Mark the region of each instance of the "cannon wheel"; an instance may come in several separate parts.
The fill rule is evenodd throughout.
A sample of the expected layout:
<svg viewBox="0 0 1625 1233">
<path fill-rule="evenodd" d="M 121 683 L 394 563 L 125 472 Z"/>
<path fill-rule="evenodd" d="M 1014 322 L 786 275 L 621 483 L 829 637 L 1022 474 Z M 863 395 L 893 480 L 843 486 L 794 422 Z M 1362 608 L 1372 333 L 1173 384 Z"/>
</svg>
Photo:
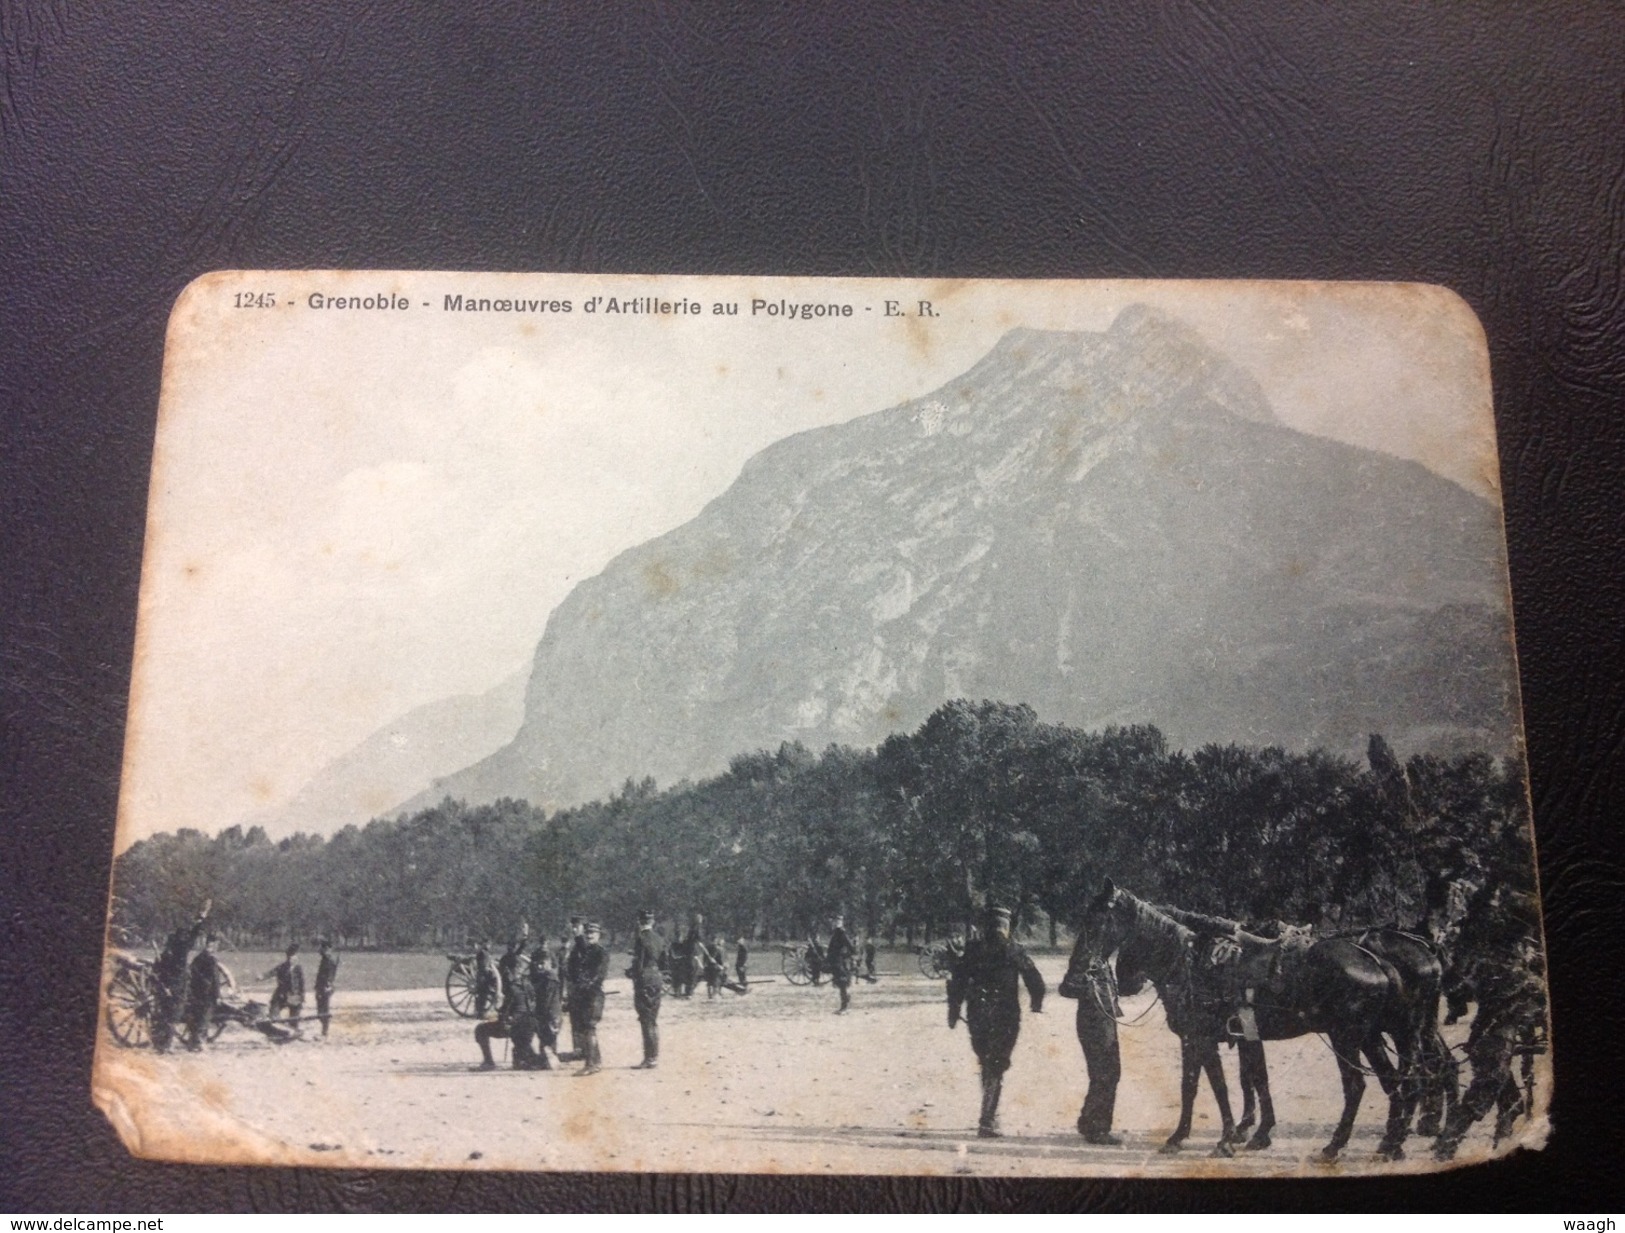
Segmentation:
<svg viewBox="0 0 1625 1233">
<path fill-rule="evenodd" d="M 807 965 L 805 950 L 801 948 L 786 948 L 782 954 L 781 967 L 784 975 L 792 985 L 804 986 L 811 983 L 811 974 Z"/>
<path fill-rule="evenodd" d="M 453 1011 L 462 1018 L 476 1018 L 476 973 L 470 965 L 455 961 L 449 968 L 445 984 L 445 990 L 448 1003 Z"/>
<path fill-rule="evenodd" d="M 120 1045 L 131 1047 L 145 1047 L 151 1043 L 151 1023 L 156 1011 L 156 998 L 150 977 L 143 969 L 123 966 L 113 977 L 107 989 L 106 1021 L 111 1034 Z"/>
<path fill-rule="evenodd" d="M 920 950 L 918 959 L 919 967 L 923 975 L 931 979 L 944 979 L 949 974 L 945 968 L 942 961 L 943 956 L 941 950 L 935 947 L 925 947 Z"/>
</svg>

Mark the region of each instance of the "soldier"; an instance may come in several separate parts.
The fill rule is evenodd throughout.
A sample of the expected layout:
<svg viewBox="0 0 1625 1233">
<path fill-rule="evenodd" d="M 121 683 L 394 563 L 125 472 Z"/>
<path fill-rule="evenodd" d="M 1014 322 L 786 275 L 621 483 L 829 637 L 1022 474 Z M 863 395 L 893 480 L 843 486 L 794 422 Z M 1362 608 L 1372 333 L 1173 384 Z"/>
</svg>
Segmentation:
<svg viewBox="0 0 1625 1233">
<path fill-rule="evenodd" d="M 538 1069 L 553 1069 L 553 1063 L 549 1056 L 549 1050 L 557 1058 L 559 1033 L 561 1026 L 562 991 L 555 958 L 542 938 L 533 952 L 530 961 L 529 977 L 532 988 L 532 1001 L 537 1039 Z"/>
<path fill-rule="evenodd" d="M 570 916 L 570 939 L 560 964 L 563 976 L 563 996 L 564 1009 L 568 1011 L 568 993 L 573 981 L 573 973 L 580 961 L 580 956 L 586 945 L 584 934 L 586 920 L 580 916 Z M 571 1036 L 571 1048 L 569 1054 L 560 1054 L 560 1061 L 574 1061 L 583 1058 L 582 1042 L 577 1032 L 576 1020 L 573 1014 L 570 1018 Z"/>
<path fill-rule="evenodd" d="M 832 918 L 830 939 L 825 951 L 825 961 L 832 981 L 839 993 L 839 1005 L 836 1014 L 845 1014 L 850 1006 L 850 987 L 855 964 L 856 950 L 844 929 L 844 918 L 838 914 Z"/>
<path fill-rule="evenodd" d="M 876 964 L 877 946 L 872 936 L 865 939 L 863 948 L 864 978 L 868 983 L 877 983 L 878 979 Z"/>
<path fill-rule="evenodd" d="M 601 931 L 596 922 L 588 922 L 584 929 L 582 949 L 572 957 L 572 964 L 568 972 L 569 988 L 569 1010 L 573 1033 L 578 1043 L 584 1066 L 575 1074 L 582 1076 L 597 1074 L 603 1068 L 597 1040 L 597 1027 L 602 1015 L 604 1000 L 603 984 L 608 974 L 609 955 L 599 941 Z"/>
<path fill-rule="evenodd" d="M 691 997 L 703 974 L 706 945 L 703 938 L 704 916 L 696 912 L 692 917 L 690 926 L 683 943 L 677 970 L 681 978 L 681 997 Z"/>
<path fill-rule="evenodd" d="M 643 1059 L 638 1069 L 654 1069 L 658 1066 L 659 1048 L 658 1018 L 663 995 L 662 967 L 667 963 L 666 947 L 654 930 L 654 915 L 650 911 L 639 912 L 637 932 L 634 939 L 631 963 L 625 974 L 633 981 L 634 1004 L 642 1035 Z"/>
<path fill-rule="evenodd" d="M 206 899 L 201 911 L 192 923 L 178 928 L 171 933 L 153 969 L 155 985 L 153 1019 L 151 1025 L 151 1035 L 155 1049 L 160 1053 L 167 1052 L 172 1042 L 175 1022 L 180 1019 L 188 983 L 188 967 L 192 949 L 199 944 L 207 929 L 207 921 L 212 902 Z"/>
<path fill-rule="evenodd" d="M 983 1138 L 1001 1137 L 996 1125 L 1003 1075 L 1008 1069 L 1020 1026 L 1019 984 L 1025 982 L 1029 994 L 1032 1013 L 1041 1013 L 1046 987 L 1031 959 L 1010 937 L 1011 913 L 1004 908 L 989 908 L 984 936 L 971 940 L 948 980 L 948 1020 L 950 1028 L 956 1027 L 963 1006 L 974 1050 L 980 1062 L 983 1095 L 978 1135 Z"/>
<path fill-rule="evenodd" d="M 327 1038 L 330 1022 L 331 1001 L 336 983 L 336 975 L 340 962 L 339 957 L 331 952 L 329 940 L 322 938 L 318 940 L 320 959 L 315 980 L 316 1013 L 321 1025 L 321 1036 Z"/>
<path fill-rule="evenodd" d="M 725 981 L 726 971 L 724 958 L 725 952 L 725 944 L 721 935 L 717 935 L 712 943 L 701 947 L 701 954 L 704 976 L 708 992 L 708 1000 L 719 997 Z"/>
<path fill-rule="evenodd" d="M 474 1039 L 482 1055 L 482 1063 L 475 1069 L 490 1070 L 497 1068 L 490 1045 L 491 1040 L 509 1037 L 513 1026 L 511 989 L 504 982 L 500 964 L 491 961 L 486 943 L 482 941 L 475 948 L 475 1011 L 480 1021 L 474 1030 Z"/>
<path fill-rule="evenodd" d="M 1478 1006 L 1466 1046 L 1472 1073 L 1470 1085 L 1450 1111 L 1444 1129 L 1434 1144 L 1435 1160 L 1452 1160 L 1470 1127 L 1494 1105 L 1498 1111 L 1495 1138 L 1497 1143 L 1510 1129 L 1524 1102 L 1512 1070 L 1512 1061 L 1522 1050 L 1538 1048 L 1546 1020 L 1546 990 L 1537 969 L 1541 966 L 1537 942 L 1531 937 L 1523 937 L 1497 960 L 1483 959 L 1477 969 Z"/>
<path fill-rule="evenodd" d="M 1121 1012 L 1114 968 L 1109 960 L 1089 960 L 1084 936 L 1077 939 L 1067 973 L 1058 991 L 1064 997 L 1077 998 L 1076 1033 L 1084 1055 L 1088 1084 L 1077 1124 L 1078 1132 L 1090 1144 L 1120 1146 L 1123 1140 L 1111 1132 L 1117 1086 L 1122 1073 L 1117 1028 Z"/>
<path fill-rule="evenodd" d="M 215 1009 L 223 993 L 231 984 L 216 956 L 218 941 L 215 935 L 209 934 L 204 940 L 203 949 L 192 959 L 187 976 L 184 1015 L 185 1025 L 185 1047 L 192 1052 L 200 1052 L 212 1029 Z"/>
<path fill-rule="evenodd" d="M 747 978 L 749 955 L 749 951 L 746 940 L 742 937 L 738 941 L 735 955 L 734 968 L 738 985 L 742 991 L 748 991 L 749 983 Z"/>
<path fill-rule="evenodd" d="M 504 994 L 502 977 L 499 967 L 491 960 L 486 942 L 482 940 L 476 944 L 474 959 L 474 1005 L 476 1018 L 483 1018 L 494 1009 L 500 1006 Z"/>
<path fill-rule="evenodd" d="M 276 984 L 269 1005 L 268 1018 L 274 1021 L 280 1011 L 286 1009 L 289 1019 L 297 1024 L 302 1011 L 305 989 L 302 965 L 296 961 L 300 949 L 295 942 L 286 948 L 284 961 L 265 974 L 260 979 L 275 978 Z"/>
</svg>

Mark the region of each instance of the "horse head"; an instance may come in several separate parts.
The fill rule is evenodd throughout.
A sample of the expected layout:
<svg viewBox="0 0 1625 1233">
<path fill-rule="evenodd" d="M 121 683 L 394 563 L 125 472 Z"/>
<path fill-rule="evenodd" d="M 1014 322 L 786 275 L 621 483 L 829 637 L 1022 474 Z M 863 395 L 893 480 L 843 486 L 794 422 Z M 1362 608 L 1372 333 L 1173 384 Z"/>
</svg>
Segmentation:
<svg viewBox="0 0 1625 1233">
<path fill-rule="evenodd" d="M 1091 963 L 1102 963 L 1117 949 L 1126 933 L 1129 917 L 1126 912 L 1131 896 L 1117 887 L 1109 877 L 1104 882 L 1101 890 L 1087 905 L 1080 920 L 1079 934 L 1084 944 L 1080 949 L 1082 957 Z"/>
</svg>

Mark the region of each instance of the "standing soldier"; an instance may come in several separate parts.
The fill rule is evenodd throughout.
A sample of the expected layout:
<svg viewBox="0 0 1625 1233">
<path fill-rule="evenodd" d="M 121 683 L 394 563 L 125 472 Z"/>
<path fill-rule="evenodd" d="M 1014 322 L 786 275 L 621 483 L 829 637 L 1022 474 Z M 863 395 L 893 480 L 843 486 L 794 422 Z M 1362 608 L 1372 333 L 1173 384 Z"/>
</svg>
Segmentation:
<svg viewBox="0 0 1625 1233">
<path fill-rule="evenodd" d="M 215 954 L 218 943 L 216 936 L 210 933 L 204 940 L 204 947 L 192 961 L 188 969 L 184 1015 L 186 1032 L 185 1045 L 189 1051 L 200 1052 L 212 1031 L 214 1012 L 223 992 L 231 984 Z"/>
<path fill-rule="evenodd" d="M 948 1020 L 950 1028 L 956 1027 L 963 1005 L 973 1047 L 981 1066 L 982 1100 L 978 1137 L 998 1138 L 997 1115 L 1003 1076 L 1007 1072 L 1020 1027 L 1019 985 L 1024 982 L 1029 994 L 1032 1013 L 1041 1013 L 1046 987 L 1030 957 L 1010 938 L 1011 914 L 1006 908 L 989 908 L 984 936 L 971 940 L 948 980 Z"/>
<path fill-rule="evenodd" d="M 747 977 L 749 956 L 749 951 L 746 940 L 742 937 L 738 941 L 735 955 L 734 968 L 738 985 L 741 992 L 748 992 L 749 985 Z"/>
<path fill-rule="evenodd" d="M 604 1000 L 603 984 L 608 974 L 609 955 L 599 941 L 601 930 L 595 921 L 585 925 L 582 948 L 574 956 L 568 975 L 569 985 L 569 1011 L 573 1033 L 578 1043 L 584 1065 L 577 1076 L 596 1075 L 603 1067 L 597 1040 L 597 1027 L 602 1015 Z"/>
<path fill-rule="evenodd" d="M 339 965 L 339 957 L 331 953 L 330 944 L 327 939 L 322 938 L 318 940 L 320 959 L 315 980 L 316 1013 L 321 1025 L 322 1038 L 327 1038 L 330 1022 L 331 1001 L 336 983 L 336 975 Z"/>
<path fill-rule="evenodd" d="M 878 979 L 876 964 L 877 947 L 873 937 L 869 936 L 865 940 L 863 948 L 864 978 L 868 983 L 877 983 Z"/>
<path fill-rule="evenodd" d="M 159 1053 L 167 1052 L 172 1042 L 175 1022 L 181 1018 L 188 982 L 188 967 L 192 949 L 199 944 L 207 929 L 207 921 L 212 902 L 206 899 L 199 914 L 190 925 L 182 926 L 171 933 L 153 969 L 155 982 L 153 1018 L 151 1032 L 154 1047 Z"/>
<path fill-rule="evenodd" d="M 1058 990 L 1062 997 L 1077 998 L 1076 1032 L 1085 1060 L 1088 1086 L 1076 1128 L 1090 1144 L 1120 1146 L 1123 1140 L 1111 1132 L 1116 1090 L 1122 1072 L 1116 1023 L 1121 1015 L 1115 972 L 1109 959 L 1090 959 L 1084 936 L 1080 934 L 1074 947 L 1067 972 Z"/>
<path fill-rule="evenodd" d="M 850 987 L 856 959 L 856 949 L 844 929 L 844 918 L 838 914 L 832 920 L 830 938 L 825 953 L 825 961 L 833 983 L 838 991 L 840 1000 L 837 1014 L 846 1014 L 850 1005 Z"/>
<path fill-rule="evenodd" d="M 569 992 L 574 980 L 574 975 L 586 944 L 584 935 L 585 921 L 582 916 L 570 916 L 570 937 L 560 965 L 563 977 L 562 995 L 564 1011 L 569 1011 Z M 570 1015 L 571 1047 L 569 1054 L 560 1054 L 560 1062 L 579 1060 L 583 1057 L 583 1043 L 577 1032 L 575 1016 Z"/>
<path fill-rule="evenodd" d="M 642 1035 L 643 1059 L 638 1069 L 654 1069 L 658 1066 L 659 1048 L 658 1018 L 663 995 L 662 968 L 668 962 L 666 948 L 654 929 L 654 915 L 650 911 L 639 912 L 637 932 L 634 939 L 631 964 L 625 973 L 633 982 L 634 1004 Z"/>
<path fill-rule="evenodd" d="M 280 1011 L 286 1009 L 289 1018 L 297 1025 L 301 1015 L 305 990 L 302 966 L 297 960 L 299 948 L 295 942 L 286 948 L 284 961 L 265 974 L 261 979 L 274 978 L 276 983 L 269 1005 L 268 1018 L 274 1021 Z"/>
<path fill-rule="evenodd" d="M 561 1025 L 562 992 L 555 956 L 548 948 L 544 936 L 531 955 L 529 977 L 532 988 L 538 1047 L 538 1069 L 554 1069 L 549 1050 L 556 1057 L 558 1053 L 558 1038 Z"/>
<path fill-rule="evenodd" d="M 1523 1049 L 1539 1049 L 1546 1022 L 1546 992 L 1538 969 L 1541 965 L 1536 939 L 1522 936 L 1498 958 L 1481 960 L 1477 969 L 1478 1004 L 1466 1047 L 1472 1074 L 1470 1085 L 1457 1103 L 1451 1107 L 1446 1124 L 1434 1146 L 1435 1160 L 1451 1161 L 1471 1126 L 1493 1106 L 1499 1111 L 1494 1135 L 1496 1143 L 1509 1131 L 1524 1102 L 1512 1069 L 1513 1060 Z"/>
</svg>

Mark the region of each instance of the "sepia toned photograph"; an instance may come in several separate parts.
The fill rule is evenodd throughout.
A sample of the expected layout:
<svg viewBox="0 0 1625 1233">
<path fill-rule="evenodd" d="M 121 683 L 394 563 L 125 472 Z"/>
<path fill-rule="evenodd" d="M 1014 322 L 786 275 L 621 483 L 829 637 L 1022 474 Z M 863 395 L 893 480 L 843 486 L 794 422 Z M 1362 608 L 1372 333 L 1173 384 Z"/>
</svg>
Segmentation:
<svg viewBox="0 0 1625 1233">
<path fill-rule="evenodd" d="M 185 289 L 170 318 L 154 454 L 92 1096 L 133 1154 L 157 1160 L 409 1168 L 1092 1177 L 1365 1176 L 1438 1171 L 1544 1145 L 1552 1046 L 1487 351 L 1472 310 L 1441 287 L 1366 283 L 967 281 L 248 271 L 208 274 Z"/>
</svg>

